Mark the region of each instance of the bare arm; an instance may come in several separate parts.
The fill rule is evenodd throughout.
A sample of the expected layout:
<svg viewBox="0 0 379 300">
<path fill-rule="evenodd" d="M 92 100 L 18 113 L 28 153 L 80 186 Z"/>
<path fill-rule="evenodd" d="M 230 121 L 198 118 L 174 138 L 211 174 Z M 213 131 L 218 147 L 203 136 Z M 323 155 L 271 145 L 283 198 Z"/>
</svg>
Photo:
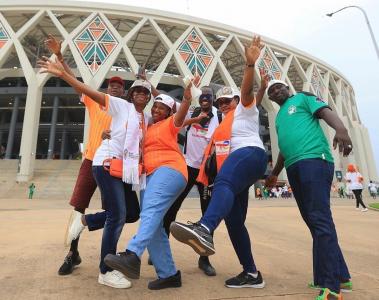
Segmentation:
<svg viewBox="0 0 379 300">
<path fill-rule="evenodd" d="M 206 113 L 202 112 L 199 116 L 185 120 L 183 123 L 183 127 L 194 124 L 195 123 L 199 123 L 203 118 L 207 118 L 209 116 Z"/>
<path fill-rule="evenodd" d="M 191 91 L 192 81 L 186 88 L 184 91 L 183 98 L 183 99 L 179 108 L 177 112 L 175 113 L 174 118 L 174 125 L 177 127 L 181 127 L 184 125 L 184 121 L 191 103 L 192 98 Z"/>
<path fill-rule="evenodd" d="M 70 74 L 71 76 L 75 77 L 74 73 L 72 71 L 69 66 L 68 66 L 64 60 L 63 56 L 61 52 L 61 48 L 62 40 L 59 41 L 54 38 L 51 34 L 49 34 L 47 39 L 44 42 L 45 46 L 53 53 L 54 53 L 63 66 L 66 72 Z"/>
<path fill-rule="evenodd" d="M 352 149 L 352 142 L 350 138 L 347 130 L 343 123 L 336 113 L 326 107 L 318 111 L 317 116 L 322 119 L 331 127 L 336 131 L 335 136 L 333 140 L 333 147 L 335 150 L 338 144 L 339 152 L 343 153 L 344 156 L 348 156 Z"/>
<path fill-rule="evenodd" d="M 241 102 L 245 107 L 250 105 L 254 100 L 253 86 L 254 84 L 254 69 L 255 63 L 259 57 L 260 53 L 260 50 L 262 46 L 260 42 L 260 37 L 254 36 L 251 43 L 250 47 L 245 47 L 245 52 L 246 64 L 243 78 L 241 88 Z"/>
<path fill-rule="evenodd" d="M 270 175 L 266 178 L 265 182 L 265 186 L 268 187 L 272 187 L 276 185 L 278 176 L 282 170 L 284 166 L 284 158 L 280 152 L 279 152 L 275 166 Z"/>
<path fill-rule="evenodd" d="M 59 61 L 57 57 L 55 61 L 47 60 L 40 60 L 36 63 L 41 69 L 40 73 L 49 73 L 55 76 L 60 78 L 65 81 L 77 91 L 82 94 L 84 94 L 88 96 L 100 105 L 105 106 L 106 102 L 106 95 L 103 93 L 93 89 L 89 86 L 79 81 L 74 77 L 73 77 L 67 72 L 65 70 L 63 66 Z"/>
<path fill-rule="evenodd" d="M 261 78 L 260 87 L 257 93 L 256 98 L 256 104 L 257 106 L 261 104 L 262 101 L 265 94 L 266 88 L 267 90 L 268 83 L 270 80 L 270 76 L 262 69 L 260 69 L 260 74 Z"/>
</svg>

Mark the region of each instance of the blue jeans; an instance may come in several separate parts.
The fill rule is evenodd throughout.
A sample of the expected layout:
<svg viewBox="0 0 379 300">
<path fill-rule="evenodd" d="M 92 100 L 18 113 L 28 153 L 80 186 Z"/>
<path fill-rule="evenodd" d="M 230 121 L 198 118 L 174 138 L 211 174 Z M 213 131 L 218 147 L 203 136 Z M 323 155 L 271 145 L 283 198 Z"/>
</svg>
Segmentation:
<svg viewBox="0 0 379 300">
<path fill-rule="evenodd" d="M 267 156 L 263 149 L 256 147 L 245 147 L 232 152 L 228 157 L 222 166 L 215 180 L 214 186 L 210 203 L 203 217 L 201 218 L 200 223 L 206 226 L 212 232 L 216 229 L 220 222 L 224 219 L 232 244 L 242 266 L 244 271 L 255 273 L 257 270 L 253 258 L 250 239 L 245 223 L 248 205 L 249 189 L 254 183 L 264 175 L 267 165 Z"/>
<path fill-rule="evenodd" d="M 104 274 L 112 269 L 106 266 L 104 262 L 104 257 L 108 254 L 116 254 L 117 244 L 123 228 L 127 214 L 126 211 L 126 201 L 136 196 L 135 192 L 131 190 L 131 188 L 120 179 L 112 176 L 100 166 L 93 166 L 92 168 L 94 177 L 99 188 L 106 209 L 104 212 L 95 214 L 91 216 L 87 216 L 86 219 L 88 226 L 93 230 L 101 228 L 102 224 L 104 225 L 101 248 L 100 268 L 100 272 Z"/>
<path fill-rule="evenodd" d="M 313 263 L 314 283 L 323 287 L 326 287 L 335 292 L 339 292 L 341 280 L 345 281 L 351 278 L 339 245 L 337 235 L 330 208 L 330 193 L 334 170 L 334 164 L 320 159 L 305 159 L 297 162 L 287 168 L 287 176 L 302 217 L 309 229 L 313 239 Z"/>
<path fill-rule="evenodd" d="M 146 189 L 141 194 L 141 203 L 140 224 L 136 235 L 128 242 L 127 249 L 136 253 L 140 258 L 147 247 L 147 249 L 157 274 L 159 278 L 166 278 L 176 274 L 177 271 L 173 259 L 168 238 L 163 225 L 163 219 L 166 213 L 176 199 L 186 187 L 186 179 L 180 172 L 168 167 L 160 167 L 148 176 Z"/>
</svg>

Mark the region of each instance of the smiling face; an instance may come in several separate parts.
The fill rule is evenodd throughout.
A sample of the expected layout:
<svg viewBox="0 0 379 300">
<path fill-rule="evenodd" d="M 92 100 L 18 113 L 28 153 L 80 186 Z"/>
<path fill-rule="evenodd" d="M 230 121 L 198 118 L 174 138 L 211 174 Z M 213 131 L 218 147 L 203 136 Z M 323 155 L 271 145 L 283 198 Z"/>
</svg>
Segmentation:
<svg viewBox="0 0 379 300">
<path fill-rule="evenodd" d="M 275 102 L 279 105 L 281 105 L 286 101 L 289 96 L 289 88 L 283 84 L 281 83 L 276 83 L 270 87 L 267 93 L 269 99 Z"/>
<path fill-rule="evenodd" d="M 142 87 L 136 87 L 133 89 L 132 96 L 132 102 L 136 107 L 141 108 L 143 109 L 149 101 L 150 99 L 150 93 L 146 88 Z"/>
<path fill-rule="evenodd" d="M 212 100 L 208 100 L 210 99 L 203 97 L 205 98 L 201 98 L 200 96 L 199 101 L 199 103 L 202 111 L 205 112 L 209 112 L 212 106 Z M 212 95 L 208 95 L 211 97 L 212 97 Z"/>
<path fill-rule="evenodd" d="M 108 84 L 107 91 L 108 94 L 115 97 L 122 97 L 120 96 L 124 95 L 125 89 L 124 91 L 124 86 L 117 82 L 112 82 Z"/>
<path fill-rule="evenodd" d="M 218 106 L 220 111 L 225 115 L 231 110 L 237 107 L 237 102 L 233 99 L 235 98 L 220 98 L 217 100 Z"/>
<path fill-rule="evenodd" d="M 152 118 L 154 123 L 156 123 L 165 119 L 169 117 L 171 113 L 171 109 L 166 105 L 160 102 L 154 102 L 153 107 L 152 105 L 151 112 Z"/>
</svg>

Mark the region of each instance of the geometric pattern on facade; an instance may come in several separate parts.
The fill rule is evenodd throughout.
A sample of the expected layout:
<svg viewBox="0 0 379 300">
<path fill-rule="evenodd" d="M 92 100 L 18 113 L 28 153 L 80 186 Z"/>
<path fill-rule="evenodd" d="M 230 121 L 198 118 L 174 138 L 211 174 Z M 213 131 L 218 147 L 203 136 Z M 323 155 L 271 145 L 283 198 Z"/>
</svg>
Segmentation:
<svg viewBox="0 0 379 300">
<path fill-rule="evenodd" d="M 99 16 L 96 16 L 92 22 L 81 32 L 75 37 L 74 42 L 81 55 L 82 58 L 90 70 L 92 74 L 95 74 L 99 68 L 106 60 L 118 44 L 117 40 L 114 37 L 110 31 Z"/>
<path fill-rule="evenodd" d="M 319 98 L 323 98 L 323 96 L 325 89 L 324 83 L 318 71 L 317 70 L 316 65 L 313 69 L 311 79 L 311 84 L 313 88 L 314 91 Z"/>
<path fill-rule="evenodd" d="M 194 29 L 193 29 L 179 46 L 178 51 L 181 57 L 193 75 L 197 73 L 200 77 L 205 73 L 213 58 L 213 56 L 210 52 L 201 38 Z"/>
<path fill-rule="evenodd" d="M 263 70 L 269 75 L 271 79 L 281 79 L 282 74 L 279 66 L 273 58 L 269 51 L 267 47 L 266 46 L 263 54 L 261 58 L 258 63 L 258 68 Z"/>
<path fill-rule="evenodd" d="M 0 49 L 6 44 L 9 39 L 9 36 L 3 25 L 0 20 Z"/>
</svg>

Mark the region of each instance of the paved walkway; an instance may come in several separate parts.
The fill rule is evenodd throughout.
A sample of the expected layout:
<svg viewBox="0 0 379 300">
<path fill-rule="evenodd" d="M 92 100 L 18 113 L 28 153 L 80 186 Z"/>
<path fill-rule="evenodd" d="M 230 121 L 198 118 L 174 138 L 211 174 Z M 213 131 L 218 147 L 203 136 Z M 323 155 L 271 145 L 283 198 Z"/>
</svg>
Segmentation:
<svg viewBox="0 0 379 300">
<path fill-rule="evenodd" d="M 225 226 L 222 224 L 215 234 L 215 245 L 217 253 L 210 258 L 217 271 L 217 276 L 212 278 L 204 276 L 197 267 L 197 257 L 191 248 L 172 240 L 172 248 L 177 266 L 183 273 L 183 286 L 179 289 L 172 289 L 152 292 L 147 289 L 147 282 L 155 277 L 154 269 L 147 265 L 147 254 L 143 256 L 141 280 L 133 280 L 133 288 L 126 290 L 118 290 L 102 286 L 97 283 L 99 248 L 102 232 L 84 232 L 80 240 L 80 252 L 83 262 L 72 275 L 63 277 L 57 275 L 57 271 L 67 251 L 63 246 L 63 236 L 67 220 L 71 210 L 66 200 L 14 200 L 0 199 L 0 299 L 71 299 L 231 299 L 262 299 L 273 300 L 314 299 L 316 293 L 305 286 L 312 279 L 311 248 L 310 235 L 302 221 L 293 200 L 285 200 L 251 201 L 247 219 L 247 224 L 253 243 L 255 260 L 266 281 L 266 288 L 258 290 L 248 289 L 228 289 L 223 286 L 224 280 L 239 273 L 241 270 L 227 235 Z M 344 296 L 345 300 L 379 299 L 379 211 L 369 211 L 365 213 L 355 210 L 353 201 L 335 199 L 333 207 L 333 212 L 341 246 L 353 277 L 355 291 Z M 200 213 L 198 200 L 187 198 L 177 220 L 198 220 Z M 118 248 L 123 249 L 128 239 L 136 232 L 137 224 L 125 226 Z M 98 200 L 94 205 L 89 211 L 96 211 Z"/>
</svg>

